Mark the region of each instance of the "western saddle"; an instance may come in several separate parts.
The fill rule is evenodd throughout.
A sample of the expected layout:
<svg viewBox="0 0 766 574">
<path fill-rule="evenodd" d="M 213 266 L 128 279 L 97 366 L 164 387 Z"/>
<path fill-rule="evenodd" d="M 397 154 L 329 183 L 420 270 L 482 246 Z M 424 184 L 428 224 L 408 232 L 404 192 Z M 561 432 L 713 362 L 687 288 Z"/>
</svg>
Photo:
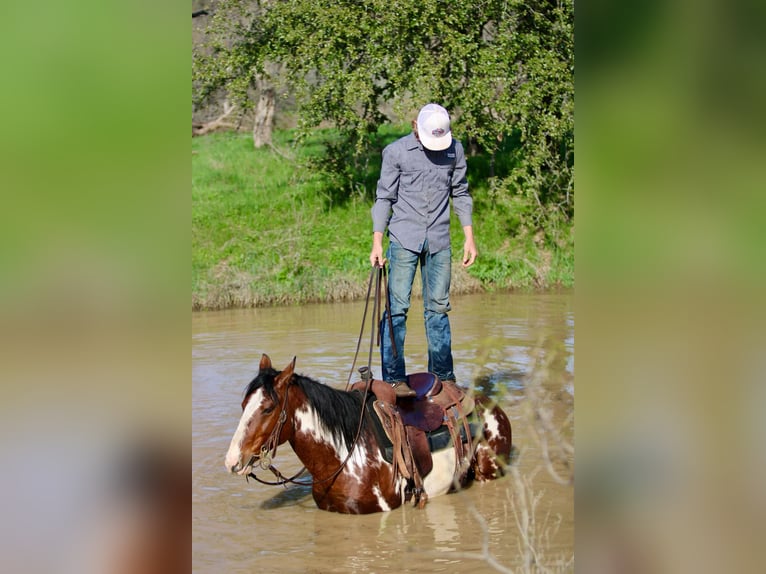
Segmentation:
<svg viewBox="0 0 766 574">
<path fill-rule="evenodd" d="M 442 381 L 433 373 L 418 373 L 407 376 L 407 384 L 416 392 L 414 397 L 397 397 L 393 388 L 386 382 L 374 379 L 362 368 L 362 380 L 353 384 L 351 389 L 364 393 L 368 386 L 373 396 L 367 402 L 367 414 L 377 435 L 382 454 L 394 467 L 394 476 L 400 475 L 406 479 L 405 500 L 409 501 L 414 496 L 413 504 L 423 509 L 429 497 L 423 488 L 423 481 L 433 468 L 432 451 L 444 448 L 451 442 L 455 451 L 455 479 L 461 483 L 466 476 L 473 450 L 474 425 L 469 422 L 468 415 L 472 413 L 474 406 L 474 399 L 452 381 Z"/>
</svg>

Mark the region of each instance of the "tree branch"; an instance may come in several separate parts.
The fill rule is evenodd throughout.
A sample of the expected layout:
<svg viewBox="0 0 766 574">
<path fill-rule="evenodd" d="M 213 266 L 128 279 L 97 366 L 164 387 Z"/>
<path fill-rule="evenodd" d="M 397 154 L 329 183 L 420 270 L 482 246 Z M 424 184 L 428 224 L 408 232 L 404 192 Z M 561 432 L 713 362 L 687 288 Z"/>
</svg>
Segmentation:
<svg viewBox="0 0 766 574">
<path fill-rule="evenodd" d="M 201 136 L 222 128 L 234 128 L 237 126 L 225 120 L 231 115 L 235 108 L 235 107 L 227 101 L 224 102 L 224 113 L 213 120 L 204 123 L 192 125 L 192 136 Z"/>
</svg>

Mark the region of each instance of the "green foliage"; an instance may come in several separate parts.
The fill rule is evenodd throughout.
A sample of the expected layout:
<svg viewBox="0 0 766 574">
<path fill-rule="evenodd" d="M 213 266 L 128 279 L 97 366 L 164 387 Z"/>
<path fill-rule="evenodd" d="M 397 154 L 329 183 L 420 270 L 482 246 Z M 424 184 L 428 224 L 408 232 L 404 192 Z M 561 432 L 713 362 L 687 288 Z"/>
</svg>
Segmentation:
<svg viewBox="0 0 766 574">
<path fill-rule="evenodd" d="M 429 101 L 439 102 L 453 113 L 455 134 L 472 150 L 481 149 L 491 162 L 508 165 L 510 169 L 488 174 L 491 200 L 506 215 L 508 229 L 533 234 L 542 229 L 545 243 L 555 247 L 573 218 L 574 91 L 573 0 L 556 3 L 539 0 L 445 2 L 434 0 L 308 0 L 249 2 L 242 0 L 221 0 L 212 21 L 206 45 L 195 53 L 194 82 L 197 103 L 224 89 L 234 101 L 244 102 L 257 74 L 266 74 L 270 63 L 282 63 L 286 81 L 299 106 L 299 139 L 306 139 L 315 127 L 328 124 L 337 128 L 337 139 L 327 143 L 326 156 L 314 166 L 329 174 L 324 181 L 336 201 L 353 196 L 371 196 L 374 180 L 368 158 L 370 149 L 379 146 L 378 128 L 389 120 L 380 110 L 389 104 L 402 122 L 411 119 L 418 107 Z"/>
</svg>

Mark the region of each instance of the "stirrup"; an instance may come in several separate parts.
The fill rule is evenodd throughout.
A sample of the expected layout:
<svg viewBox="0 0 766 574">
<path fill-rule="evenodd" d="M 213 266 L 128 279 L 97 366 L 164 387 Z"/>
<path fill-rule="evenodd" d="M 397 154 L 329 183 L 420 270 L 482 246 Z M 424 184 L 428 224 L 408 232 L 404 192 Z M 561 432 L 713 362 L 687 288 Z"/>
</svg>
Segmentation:
<svg viewBox="0 0 766 574">
<path fill-rule="evenodd" d="M 409 387 L 405 381 L 397 381 L 399 382 L 390 383 L 395 392 L 397 397 L 414 397 L 417 395 L 416 391 Z"/>
</svg>

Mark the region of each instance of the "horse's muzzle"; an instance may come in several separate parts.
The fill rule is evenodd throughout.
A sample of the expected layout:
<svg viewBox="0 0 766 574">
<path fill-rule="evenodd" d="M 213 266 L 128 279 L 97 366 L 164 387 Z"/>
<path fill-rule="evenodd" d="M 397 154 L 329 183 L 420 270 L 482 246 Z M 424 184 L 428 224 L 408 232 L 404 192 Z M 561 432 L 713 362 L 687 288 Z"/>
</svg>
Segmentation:
<svg viewBox="0 0 766 574">
<path fill-rule="evenodd" d="M 257 455 L 252 455 L 248 462 L 243 465 L 238 461 L 233 465 L 227 468 L 231 474 L 245 475 L 252 471 L 253 464 L 257 461 Z"/>
</svg>

